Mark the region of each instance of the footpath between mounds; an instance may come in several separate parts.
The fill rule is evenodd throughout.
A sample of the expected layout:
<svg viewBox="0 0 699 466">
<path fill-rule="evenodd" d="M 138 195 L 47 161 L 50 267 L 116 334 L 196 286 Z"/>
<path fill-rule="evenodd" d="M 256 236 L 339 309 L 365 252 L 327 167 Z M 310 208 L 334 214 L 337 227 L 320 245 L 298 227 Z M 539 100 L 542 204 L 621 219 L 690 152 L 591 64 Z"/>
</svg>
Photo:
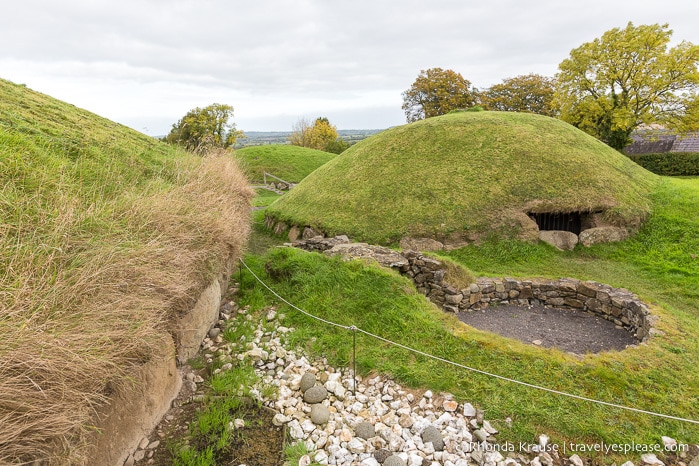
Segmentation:
<svg viewBox="0 0 699 466">
<path fill-rule="evenodd" d="M 545 434 L 529 443 L 514 444 L 498 441 L 498 425 L 511 425 L 511 419 L 487 422 L 483 412 L 447 393 L 410 390 L 383 375 L 356 377 L 356 392 L 351 370 L 330 367 L 325 359 L 310 359 L 300 351 L 289 348 L 286 336 L 295 329 L 284 326 L 284 316 L 271 307 L 259 318 L 253 318 L 248 308 L 238 309 L 233 301 L 223 304 L 218 323 L 204 340 L 200 354 L 211 369 L 214 377 L 241 364 L 252 364 L 259 379 L 249 392 L 261 400 L 264 406 L 274 410 L 273 425 L 285 428 L 289 440 L 305 442 L 310 452 L 298 463 L 308 465 L 312 461 L 325 465 L 400 466 L 469 466 L 473 465 L 504 466 L 527 465 L 537 466 L 570 465 L 581 466 L 591 463 L 576 453 L 562 451 L 564 447 L 551 443 Z M 127 460 L 126 465 L 155 464 L 153 457 L 163 448 L 166 426 L 173 418 L 169 415 Z M 691 466 L 699 466 L 699 446 L 691 446 L 690 451 L 678 455 L 668 454 L 662 463 L 654 453 L 638 453 L 632 456 L 639 465 L 685 464 Z M 189 390 L 186 404 L 195 405 L 205 400 L 205 380 L 194 374 L 188 377 L 185 390 Z M 226 343 L 222 336 L 223 330 L 227 328 L 232 331 L 245 324 L 254 328 L 252 339 Z M 659 447 L 671 449 L 676 442 L 672 439 L 659 436 Z M 269 399 L 264 396 L 269 386 L 276 386 L 276 395 Z M 231 420 L 231 429 L 238 429 L 238 421 Z M 630 461 L 621 466 L 635 465 Z"/>
</svg>

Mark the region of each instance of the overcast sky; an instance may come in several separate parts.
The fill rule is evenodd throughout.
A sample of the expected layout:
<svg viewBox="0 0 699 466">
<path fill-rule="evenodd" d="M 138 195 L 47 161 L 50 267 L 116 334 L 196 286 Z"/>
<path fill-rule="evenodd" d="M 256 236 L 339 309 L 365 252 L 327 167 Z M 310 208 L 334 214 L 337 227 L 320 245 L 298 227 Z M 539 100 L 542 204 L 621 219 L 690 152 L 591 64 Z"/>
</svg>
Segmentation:
<svg viewBox="0 0 699 466">
<path fill-rule="evenodd" d="M 152 135 L 163 135 L 189 110 L 216 102 L 233 105 L 236 127 L 249 131 L 288 131 L 298 119 L 325 116 L 340 129 L 380 129 L 405 123 L 401 93 L 409 88 L 421 70 L 436 67 L 455 70 L 481 89 L 515 76 L 533 72 L 552 77 L 572 49 L 630 21 L 636 24 L 668 23 L 674 31 L 673 43 L 684 39 L 699 45 L 699 2 L 692 0 L 478 0 L 107 0 L 17 0 L 0 15 L 0 76 Z"/>
</svg>

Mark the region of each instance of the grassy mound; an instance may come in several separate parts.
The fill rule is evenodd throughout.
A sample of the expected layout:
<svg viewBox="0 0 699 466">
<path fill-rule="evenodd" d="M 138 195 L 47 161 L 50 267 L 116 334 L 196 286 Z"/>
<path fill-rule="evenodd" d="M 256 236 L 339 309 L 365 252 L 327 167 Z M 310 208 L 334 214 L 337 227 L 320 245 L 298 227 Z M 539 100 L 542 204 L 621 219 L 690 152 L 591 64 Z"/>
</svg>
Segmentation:
<svg viewBox="0 0 699 466">
<path fill-rule="evenodd" d="M 505 236 L 516 236 L 528 221 L 527 212 L 604 212 L 609 223 L 637 226 L 650 211 L 648 193 L 657 178 L 611 148 L 562 121 L 538 115 L 501 112 L 461 112 L 442 116 L 391 129 L 358 143 L 308 176 L 291 192 L 267 208 L 270 215 L 288 223 L 313 226 L 331 234 L 345 233 L 357 239 L 379 243 L 392 243 L 406 236 L 427 236 L 439 239 L 472 239 L 494 230 Z"/>
<path fill-rule="evenodd" d="M 93 412 L 120 383 L 128 383 L 129 370 L 150 359 L 162 346 L 171 317 L 189 309 L 203 288 L 213 280 L 227 258 L 239 254 L 249 232 L 249 203 L 253 194 L 234 160 L 226 155 L 197 157 L 80 109 L 0 79 L 0 332 L 0 464 L 44 459 L 53 464 L 78 464 Z"/>
<path fill-rule="evenodd" d="M 295 146 L 281 145 L 274 145 L 253 146 L 238 150 L 235 153 L 248 177 L 254 183 L 261 183 L 263 179 L 263 170 L 292 183 L 298 183 L 317 168 L 336 157 L 336 155 L 318 150 Z"/>
</svg>

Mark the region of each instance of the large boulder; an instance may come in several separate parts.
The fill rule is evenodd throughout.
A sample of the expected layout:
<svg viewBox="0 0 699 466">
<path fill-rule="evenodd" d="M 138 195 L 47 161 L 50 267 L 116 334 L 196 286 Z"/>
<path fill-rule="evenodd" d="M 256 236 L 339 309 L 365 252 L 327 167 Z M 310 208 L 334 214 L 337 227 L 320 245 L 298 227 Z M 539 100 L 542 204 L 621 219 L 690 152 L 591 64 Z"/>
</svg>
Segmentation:
<svg viewBox="0 0 699 466">
<path fill-rule="evenodd" d="M 312 422 L 317 425 L 323 425 L 327 423 L 329 419 L 330 415 L 329 409 L 322 404 L 318 403 L 311 406 L 311 410 L 310 417 Z"/>
<path fill-rule="evenodd" d="M 330 256 L 340 255 L 349 259 L 366 259 L 373 260 L 385 267 L 390 267 L 399 268 L 408 264 L 408 260 L 401 254 L 393 250 L 383 246 L 369 245 L 365 243 L 351 243 L 347 244 L 337 244 L 324 253 Z"/>
<path fill-rule="evenodd" d="M 597 227 L 588 229 L 581 232 L 579 238 L 579 242 L 583 245 L 588 247 L 600 243 L 604 243 L 621 241 L 627 239 L 629 235 L 628 230 L 624 228 L 609 226 L 605 226 L 601 227 Z"/>
<path fill-rule="evenodd" d="M 539 233 L 539 238 L 543 241 L 561 250 L 572 250 L 579 241 L 578 235 L 572 232 L 556 230 L 546 230 Z"/>
<path fill-rule="evenodd" d="M 438 241 L 431 238 L 420 238 L 406 237 L 400 240 L 399 247 L 404 250 L 420 251 L 424 252 L 425 251 L 431 252 L 432 251 L 439 251 L 444 249 L 444 244 Z"/>
<path fill-rule="evenodd" d="M 436 451 L 442 451 L 444 448 L 444 441 L 442 435 L 439 430 L 435 427 L 430 425 L 431 426 L 426 427 L 421 434 L 421 437 L 424 443 L 432 442 L 433 446 Z"/>
<path fill-rule="evenodd" d="M 375 436 L 375 428 L 371 423 L 367 422 L 362 422 L 357 425 L 355 432 L 356 436 L 365 440 L 371 438 Z"/>
<path fill-rule="evenodd" d="M 299 239 L 301 235 L 300 230 L 298 226 L 295 225 L 290 228 L 288 235 L 288 238 L 290 242 L 294 242 L 298 240 Z"/>
<path fill-rule="evenodd" d="M 311 372 L 305 372 L 302 377 L 300 383 L 300 390 L 304 393 L 315 385 L 316 381 L 316 376 Z"/>
<path fill-rule="evenodd" d="M 328 394 L 327 390 L 322 386 L 315 386 L 310 388 L 304 392 L 303 398 L 305 402 L 311 404 L 320 403 L 325 400 Z"/>
<path fill-rule="evenodd" d="M 315 229 L 311 227 L 304 227 L 302 235 L 302 239 L 306 240 L 312 238 L 320 236 L 324 236 L 323 232 Z"/>
<path fill-rule="evenodd" d="M 383 466 L 406 466 L 406 462 L 399 456 L 395 454 L 394 454 L 385 459 Z"/>
</svg>

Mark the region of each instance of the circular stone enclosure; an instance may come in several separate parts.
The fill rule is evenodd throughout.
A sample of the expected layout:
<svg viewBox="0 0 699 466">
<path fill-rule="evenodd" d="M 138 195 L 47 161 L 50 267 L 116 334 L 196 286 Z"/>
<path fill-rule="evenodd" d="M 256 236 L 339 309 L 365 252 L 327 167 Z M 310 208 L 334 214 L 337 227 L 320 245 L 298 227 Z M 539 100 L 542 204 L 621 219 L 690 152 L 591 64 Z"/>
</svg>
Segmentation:
<svg viewBox="0 0 699 466">
<path fill-rule="evenodd" d="M 382 246 L 369 246 L 364 243 L 353 243 L 345 236 L 330 238 L 316 237 L 294 242 L 294 246 L 302 249 L 333 255 L 339 254 L 351 258 L 363 258 L 376 260 L 379 264 L 398 271 L 412 280 L 417 290 L 445 311 L 457 314 L 476 311 L 491 312 L 499 306 L 511 306 L 523 309 L 546 309 L 550 315 L 559 311 L 577 315 L 590 314 L 606 320 L 623 329 L 638 343 L 646 341 L 652 334 L 657 317 L 650 314 L 649 307 L 634 294 L 627 290 L 592 281 L 583 281 L 571 278 L 562 278 L 557 280 L 545 279 L 481 278 L 464 288 L 457 287 L 449 283 L 446 263 L 413 250 L 396 251 Z M 604 347 L 596 351 L 620 348 Z"/>
<path fill-rule="evenodd" d="M 627 290 L 616 288 L 592 281 L 582 281 L 570 278 L 556 280 L 536 279 L 522 281 L 509 278 L 480 278 L 469 290 L 467 309 L 481 309 L 495 303 L 527 306 L 540 304 L 561 309 L 583 310 L 590 312 L 625 328 L 639 341 L 644 341 L 650 334 L 652 319 L 648 307 L 635 295 Z"/>
</svg>

